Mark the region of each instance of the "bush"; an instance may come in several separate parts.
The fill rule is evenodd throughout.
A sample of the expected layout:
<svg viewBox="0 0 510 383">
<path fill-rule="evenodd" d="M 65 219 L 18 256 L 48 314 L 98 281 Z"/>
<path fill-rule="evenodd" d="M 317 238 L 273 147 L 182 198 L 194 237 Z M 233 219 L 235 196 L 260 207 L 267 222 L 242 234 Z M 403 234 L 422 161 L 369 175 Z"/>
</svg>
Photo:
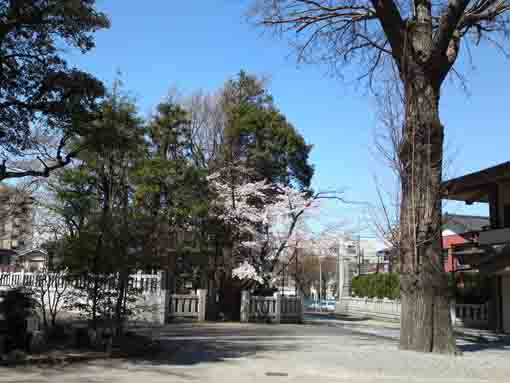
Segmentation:
<svg viewBox="0 0 510 383">
<path fill-rule="evenodd" d="M 398 299 L 400 296 L 399 275 L 395 273 L 380 273 L 376 274 L 358 276 L 352 279 L 352 294 L 361 297 Z"/>
<path fill-rule="evenodd" d="M 456 273 L 454 282 L 453 275 L 449 274 L 449 289 L 454 292 L 456 302 L 468 304 L 482 304 L 489 300 L 491 295 L 490 282 L 488 278 L 482 276 L 478 273 Z M 399 299 L 400 295 L 399 279 L 399 275 L 395 273 L 388 274 L 373 274 L 354 277 L 352 283 L 352 294 L 359 297 L 380 298 Z"/>
<path fill-rule="evenodd" d="M 22 288 L 17 288 L 6 291 L 0 304 L 0 312 L 4 315 L 6 336 L 5 341 L 5 352 L 9 352 L 16 349 L 23 350 L 28 350 L 29 340 L 29 334 L 27 330 L 27 318 L 35 314 L 35 310 L 37 303 L 33 297 L 31 292 Z"/>
<path fill-rule="evenodd" d="M 456 273 L 456 283 L 454 287 L 452 282 L 452 288 L 455 288 L 455 298 L 458 303 L 471 304 L 482 304 L 490 300 L 491 294 L 490 278 L 482 276 L 478 273 L 467 273 Z"/>
</svg>

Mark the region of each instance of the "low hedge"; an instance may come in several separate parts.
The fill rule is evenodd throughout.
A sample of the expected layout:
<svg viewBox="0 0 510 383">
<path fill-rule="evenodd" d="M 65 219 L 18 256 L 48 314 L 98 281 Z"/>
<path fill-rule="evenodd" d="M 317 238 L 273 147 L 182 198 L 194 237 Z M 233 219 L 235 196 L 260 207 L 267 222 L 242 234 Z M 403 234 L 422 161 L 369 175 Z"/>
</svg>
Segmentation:
<svg viewBox="0 0 510 383">
<path fill-rule="evenodd" d="M 358 276 L 354 277 L 352 281 L 352 291 L 353 295 L 361 297 L 380 298 L 398 299 L 400 295 L 399 275 L 395 273 L 379 273 L 377 274 L 373 274 Z"/>
<path fill-rule="evenodd" d="M 400 295 L 399 276 L 397 273 L 383 273 L 379 274 L 371 274 L 354 277 L 352 281 L 352 294 L 359 297 L 399 299 Z M 489 300 L 491 295 L 490 282 L 486 277 L 482 277 L 479 273 L 457 273 L 454 283 L 453 277 L 449 274 L 449 287 L 455 295 L 455 299 L 458 303 L 475 304 L 485 303 Z"/>
</svg>

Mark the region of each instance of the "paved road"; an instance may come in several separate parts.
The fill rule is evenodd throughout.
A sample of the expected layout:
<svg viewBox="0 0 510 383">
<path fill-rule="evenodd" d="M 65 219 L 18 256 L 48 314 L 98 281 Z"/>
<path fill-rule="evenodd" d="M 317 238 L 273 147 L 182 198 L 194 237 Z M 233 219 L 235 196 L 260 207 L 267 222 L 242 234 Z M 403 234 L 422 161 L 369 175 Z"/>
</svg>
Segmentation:
<svg viewBox="0 0 510 383">
<path fill-rule="evenodd" d="M 486 382 L 505 382 L 510 375 L 510 346 L 500 342 L 482 344 L 466 337 L 460 342 L 465 352 L 462 357 L 429 355 L 400 351 L 397 347 L 398 331 L 394 328 L 381 328 L 361 322 L 349 322 L 333 320 L 316 320 L 303 325 L 191 324 L 173 325 L 160 329 L 144 329 L 145 333 L 160 341 L 166 351 L 161 358 L 148 357 L 136 360 L 119 360 L 99 361 L 85 364 L 43 369 L 35 368 L 0 369 L 0 382 L 58 383 L 63 382 L 97 383 L 106 382 L 146 383 L 201 382 L 242 383 L 247 382 L 364 382 L 453 382 L 457 383 Z"/>
</svg>

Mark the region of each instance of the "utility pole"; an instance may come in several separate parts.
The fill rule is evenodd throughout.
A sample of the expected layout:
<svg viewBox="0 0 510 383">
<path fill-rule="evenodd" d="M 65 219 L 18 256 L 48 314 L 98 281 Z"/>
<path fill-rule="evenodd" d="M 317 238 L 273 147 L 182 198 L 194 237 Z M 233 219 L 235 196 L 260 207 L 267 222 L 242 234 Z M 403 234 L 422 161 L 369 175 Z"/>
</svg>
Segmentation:
<svg viewBox="0 0 510 383">
<path fill-rule="evenodd" d="M 281 290 L 281 294 L 284 295 L 284 291 L 285 277 L 285 267 L 282 261 L 282 277 Z"/>
<path fill-rule="evenodd" d="M 318 258 L 319 262 L 319 308 L 321 312 L 321 308 L 322 292 L 322 270 L 320 258 Z"/>
<path fill-rule="evenodd" d="M 340 301 L 342 297 L 343 289 L 344 278 L 343 263 L 342 264 L 343 259 L 341 259 L 341 251 L 343 242 L 339 241 L 338 247 L 337 258 L 337 290 L 337 301 Z"/>
<path fill-rule="evenodd" d="M 358 275 L 361 275 L 361 258 L 360 239 L 360 235 L 358 234 L 356 242 L 356 255 L 358 267 Z"/>
<path fill-rule="evenodd" d="M 358 266 L 358 275 L 361 275 L 361 254 L 360 239 L 361 235 L 360 231 L 361 231 L 360 225 L 360 221 L 361 219 L 359 215 L 358 217 L 358 233 L 357 237 L 356 250 Z"/>
<path fill-rule="evenodd" d="M 298 254 L 296 250 L 295 259 L 295 295 L 297 298 L 298 294 Z"/>
</svg>

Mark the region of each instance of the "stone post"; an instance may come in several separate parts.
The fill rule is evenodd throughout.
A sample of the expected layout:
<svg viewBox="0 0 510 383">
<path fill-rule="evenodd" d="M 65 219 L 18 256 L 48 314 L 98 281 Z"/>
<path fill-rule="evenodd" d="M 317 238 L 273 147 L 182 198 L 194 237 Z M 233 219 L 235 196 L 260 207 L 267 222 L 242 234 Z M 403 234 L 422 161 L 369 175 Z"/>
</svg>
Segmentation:
<svg viewBox="0 0 510 383">
<path fill-rule="evenodd" d="M 158 274 L 158 284 L 157 291 L 153 292 L 156 302 L 158 302 L 157 309 L 155 313 L 154 321 L 159 325 L 163 325 L 167 323 L 169 310 L 170 296 L 169 292 L 166 288 L 165 283 L 165 273 L 161 271 Z"/>
<path fill-rule="evenodd" d="M 276 294 L 276 314 L 275 323 L 281 323 L 281 319 L 282 303 L 282 295 L 280 294 Z"/>
<path fill-rule="evenodd" d="M 450 302 L 450 314 L 451 318 L 452 326 L 455 326 L 456 324 L 456 303 L 455 299 L 451 299 Z"/>
<path fill-rule="evenodd" d="M 198 305 L 199 306 L 198 319 L 200 321 L 205 321 L 206 318 L 207 290 L 203 289 L 200 289 L 196 291 L 199 298 Z"/>
<path fill-rule="evenodd" d="M 299 323 L 304 323 L 304 315 L 305 309 L 304 304 L 305 304 L 304 300 L 304 296 L 302 295 L 300 296 L 299 297 L 299 302 L 300 310 Z"/>
<path fill-rule="evenodd" d="M 240 321 L 245 323 L 249 322 L 250 312 L 250 302 L 251 298 L 250 293 L 249 291 L 242 291 L 241 296 L 240 320 Z"/>
<path fill-rule="evenodd" d="M 159 302 L 156 316 L 155 321 L 157 324 L 162 325 L 166 324 L 168 321 L 169 306 L 170 300 L 169 291 L 163 289 L 156 293 L 157 301 Z"/>
</svg>

